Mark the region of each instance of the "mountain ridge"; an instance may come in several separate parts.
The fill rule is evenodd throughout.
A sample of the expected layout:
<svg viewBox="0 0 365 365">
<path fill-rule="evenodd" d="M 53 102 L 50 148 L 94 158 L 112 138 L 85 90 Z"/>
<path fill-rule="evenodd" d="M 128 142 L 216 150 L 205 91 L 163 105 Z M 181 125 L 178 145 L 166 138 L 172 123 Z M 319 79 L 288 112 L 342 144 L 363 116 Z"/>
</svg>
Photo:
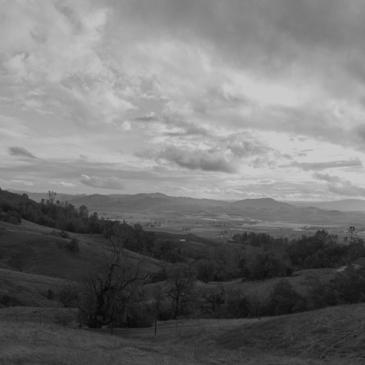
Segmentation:
<svg viewBox="0 0 365 365">
<path fill-rule="evenodd" d="M 58 194 L 55 199 L 66 200 L 75 206 L 86 205 L 92 211 L 113 216 L 120 214 L 140 214 L 152 217 L 207 217 L 217 219 L 223 215 L 236 219 L 241 217 L 264 221 L 279 221 L 291 223 L 310 224 L 363 224 L 365 220 L 365 212 L 344 211 L 333 209 L 328 210 L 312 205 L 310 201 L 304 204 L 279 201 L 269 197 L 243 199 L 234 201 L 206 199 L 178 196 L 171 196 L 158 192 L 153 193 L 125 194 L 111 194 L 107 195 L 101 194 L 81 195 Z M 47 198 L 47 194 L 26 192 L 30 198 L 40 201 L 41 197 Z"/>
</svg>

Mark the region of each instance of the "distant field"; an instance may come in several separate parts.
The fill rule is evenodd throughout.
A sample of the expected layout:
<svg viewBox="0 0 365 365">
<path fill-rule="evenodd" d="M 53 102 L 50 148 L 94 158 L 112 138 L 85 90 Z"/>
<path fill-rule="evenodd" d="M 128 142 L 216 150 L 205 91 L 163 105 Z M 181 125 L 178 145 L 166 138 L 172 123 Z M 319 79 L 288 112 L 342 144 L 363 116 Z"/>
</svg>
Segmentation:
<svg viewBox="0 0 365 365">
<path fill-rule="evenodd" d="M 357 365 L 364 364 L 365 356 L 365 334 L 363 330 L 365 323 L 365 304 L 330 308 L 304 313 L 259 320 L 195 320 L 179 321 L 177 327 L 174 321 L 159 324 L 159 329 L 156 338 L 152 329 L 125 329 L 117 331 L 113 337 L 106 332 L 98 333 L 64 327 L 53 324 L 4 320 L 0 309 L 0 364 L 8 365 L 23 364 L 55 365 L 64 364 L 96 365 L 103 364 L 125 364 L 129 365 L 158 364 L 180 365 L 184 364 L 263 365 Z"/>
<path fill-rule="evenodd" d="M 243 219 L 209 219 L 196 217 L 192 218 L 181 217 L 178 219 L 163 219 L 157 220 L 152 217 L 149 218 L 145 216 L 141 222 L 143 229 L 160 232 L 168 232 L 174 234 L 194 234 L 198 236 L 219 242 L 228 242 L 234 234 L 245 232 L 262 232 L 267 233 L 274 237 L 286 237 L 290 239 L 301 237 L 303 235 L 313 235 L 317 230 L 324 229 L 331 233 L 336 234 L 342 239 L 348 227 L 345 225 L 328 225 L 323 224 L 313 225 L 284 222 L 264 222 L 248 223 Z M 131 223 L 136 223 L 140 217 L 131 216 L 127 221 Z M 359 233 L 361 227 L 358 227 Z"/>
</svg>

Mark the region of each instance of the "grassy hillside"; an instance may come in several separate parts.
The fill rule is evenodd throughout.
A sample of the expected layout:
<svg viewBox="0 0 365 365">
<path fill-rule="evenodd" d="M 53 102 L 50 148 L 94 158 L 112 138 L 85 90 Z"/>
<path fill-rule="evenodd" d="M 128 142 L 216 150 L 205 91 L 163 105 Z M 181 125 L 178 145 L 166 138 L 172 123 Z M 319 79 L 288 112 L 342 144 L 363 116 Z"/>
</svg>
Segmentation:
<svg viewBox="0 0 365 365">
<path fill-rule="evenodd" d="M 77 281 L 81 280 L 96 266 L 104 262 L 107 258 L 111 248 L 110 242 L 101 235 L 93 234 L 69 234 L 69 238 L 63 238 L 53 229 L 24 221 L 19 225 L 11 225 L 0 221 L 0 267 L 7 269 L 14 270 Z M 159 261 L 127 250 L 124 251 L 127 259 L 133 262 L 143 261 L 143 268 L 147 271 L 152 272 L 156 272 L 160 270 L 160 265 Z M 79 243 L 79 252 L 72 252 L 66 247 L 71 238 L 76 238 Z"/>
<path fill-rule="evenodd" d="M 43 307 L 53 307 L 61 305 L 57 301 L 50 297 L 48 292 L 50 289 L 54 293 L 56 293 L 67 285 L 67 281 L 61 279 L 45 276 L 4 269 L 0 269 L 0 298 L 1 300 L 0 307 L 10 305 L 10 306 L 17 305 Z"/>
<path fill-rule="evenodd" d="M 18 364 L 86 364 L 90 365 L 109 364 L 128 364 L 132 365 L 155 364 L 218 364 L 271 365 L 275 364 L 286 365 L 322 365 L 326 364 L 341 365 L 359 365 L 364 363 L 365 354 L 364 349 L 365 334 L 363 328 L 365 317 L 365 305 L 351 305 L 305 313 L 260 320 L 201 320 L 179 321 L 177 328 L 174 322 L 160 323 L 158 334 L 154 336 L 152 329 L 135 329 L 121 330 L 114 336 L 104 333 L 98 333 L 68 328 L 52 324 L 41 324 L 33 322 L 13 321 L 4 320 L 0 313 L 0 363 L 9 365 Z"/>
<path fill-rule="evenodd" d="M 269 351 L 274 353 L 320 359 L 329 358 L 348 358 L 349 364 L 364 363 L 365 359 L 365 334 L 364 330 L 365 318 L 365 304 L 342 306 L 297 314 L 279 317 L 240 326 L 219 336 L 216 341 L 218 345 L 228 349 L 235 350 L 243 348 L 251 348 L 260 351 Z"/>
</svg>

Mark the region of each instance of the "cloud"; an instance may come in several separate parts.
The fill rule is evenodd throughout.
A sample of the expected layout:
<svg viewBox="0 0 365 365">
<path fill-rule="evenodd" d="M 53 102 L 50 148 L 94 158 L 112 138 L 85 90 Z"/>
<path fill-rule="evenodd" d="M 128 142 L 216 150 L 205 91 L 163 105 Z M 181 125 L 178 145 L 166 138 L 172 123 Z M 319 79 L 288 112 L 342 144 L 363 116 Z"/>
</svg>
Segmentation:
<svg viewBox="0 0 365 365">
<path fill-rule="evenodd" d="M 26 149 L 22 147 L 18 147 L 14 146 L 13 147 L 9 147 L 9 154 L 13 156 L 21 157 L 29 159 L 37 159 L 37 157 L 29 151 Z"/>
<path fill-rule="evenodd" d="M 240 158 L 261 155 L 266 154 L 272 150 L 260 142 L 254 140 L 253 138 L 243 134 L 236 134 L 226 138 L 225 143 L 227 149 L 235 156 Z"/>
<path fill-rule="evenodd" d="M 82 175 L 80 181 L 83 184 L 91 187 L 104 189 L 119 190 L 123 189 L 124 185 L 121 179 L 114 177 L 102 177 L 94 176 Z"/>
<path fill-rule="evenodd" d="M 327 174 L 320 173 L 316 173 L 312 175 L 317 179 L 331 183 L 340 183 L 344 180 L 340 178 L 340 177 Z"/>
<path fill-rule="evenodd" d="M 315 173 L 314 177 L 320 180 L 327 182 L 327 187 L 329 191 L 338 195 L 354 197 L 365 196 L 365 187 L 356 186 L 351 182 L 345 179 L 335 176 L 327 174 Z"/>
<path fill-rule="evenodd" d="M 148 113 L 148 114 L 135 117 L 133 120 L 139 122 L 149 122 L 158 121 L 158 119 L 155 114 L 155 113 L 152 112 Z"/>
<path fill-rule="evenodd" d="M 336 161 L 320 162 L 295 162 L 290 165 L 296 167 L 303 169 L 304 170 L 322 170 L 334 168 L 355 167 L 359 167 L 359 168 L 363 166 L 361 161 L 359 159 L 356 159 L 352 160 L 340 160 Z"/>
<path fill-rule="evenodd" d="M 234 166 L 226 159 L 218 153 L 214 151 L 204 150 L 198 150 L 200 149 L 192 150 L 186 149 L 173 146 L 169 146 L 162 151 L 159 155 L 159 158 L 172 162 L 181 167 L 194 170 L 212 171 L 229 173 L 233 173 L 235 170 Z"/>
<path fill-rule="evenodd" d="M 349 189 L 344 173 L 350 170 L 355 182 L 364 179 L 365 143 L 364 115 L 365 45 L 363 38 L 365 31 L 365 4 L 363 0 L 226 0 L 141 0 L 137 1 L 51 0 L 46 2 L 30 2 L 12 1 L 3 8 L 0 25 L 1 41 L 0 64 L 0 146 L 25 146 L 30 152 L 21 147 L 16 150 L 0 150 L 0 167 L 2 180 L 34 181 L 34 189 L 47 190 L 47 184 L 67 182 L 70 189 L 90 192 L 125 185 L 127 192 L 142 191 L 157 186 L 173 191 L 206 192 L 239 197 L 245 193 L 236 187 L 250 179 L 249 190 L 259 192 L 257 181 L 265 179 L 272 182 L 271 193 L 277 197 L 311 196 L 329 198 L 337 194 L 327 189 Z M 340 181 L 320 180 L 311 173 L 337 169 Z M 89 161 L 76 160 L 81 153 L 89 156 Z M 264 194 L 266 187 L 262 186 L 259 194 Z M 285 169 L 274 168 L 285 164 Z"/>
</svg>

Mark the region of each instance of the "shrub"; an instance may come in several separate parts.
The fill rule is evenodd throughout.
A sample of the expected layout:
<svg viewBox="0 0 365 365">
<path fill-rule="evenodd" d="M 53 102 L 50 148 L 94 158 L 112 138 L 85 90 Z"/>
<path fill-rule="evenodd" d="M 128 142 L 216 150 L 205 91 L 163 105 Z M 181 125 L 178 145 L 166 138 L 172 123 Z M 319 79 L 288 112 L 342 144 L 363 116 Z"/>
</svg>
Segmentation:
<svg viewBox="0 0 365 365">
<path fill-rule="evenodd" d="M 58 298 L 61 303 L 62 303 L 64 307 L 68 307 L 68 308 L 72 307 L 76 307 L 78 306 L 79 298 L 79 288 L 72 284 L 69 284 L 62 288 L 58 294 Z"/>
<path fill-rule="evenodd" d="M 80 250 L 79 243 L 78 239 L 74 238 L 72 238 L 65 246 L 67 250 L 74 254 L 79 253 Z"/>
<path fill-rule="evenodd" d="M 6 307 L 22 305 L 24 304 L 19 301 L 19 300 L 6 294 L 2 295 L 0 295 L 0 307 Z"/>
<path fill-rule="evenodd" d="M 154 321 L 155 317 L 152 308 L 146 305 L 140 304 L 133 304 L 135 305 L 129 307 L 128 310 L 127 321 L 126 325 L 129 327 L 140 328 L 151 327 Z"/>
<path fill-rule="evenodd" d="M 250 304 L 249 299 L 245 297 L 242 293 L 236 292 L 232 292 L 227 295 L 226 308 L 225 313 L 226 311 L 226 316 L 232 318 L 245 318 L 250 316 L 251 314 L 251 308 Z"/>
<path fill-rule="evenodd" d="M 306 310 L 306 303 L 304 298 L 296 292 L 290 283 L 286 280 L 281 280 L 274 288 L 269 298 L 268 302 L 266 306 L 265 314 L 272 315 L 278 315 L 294 313 L 300 311 Z"/>
<path fill-rule="evenodd" d="M 331 283 L 332 290 L 336 293 L 337 299 L 339 303 L 357 303 L 365 301 L 365 269 L 356 270 L 350 266 L 345 272 L 337 274 L 335 278 Z"/>
<path fill-rule="evenodd" d="M 55 298 L 55 295 L 52 289 L 48 289 L 46 295 L 47 299 L 52 300 Z"/>
<path fill-rule="evenodd" d="M 332 283 L 323 284 L 319 279 L 315 277 L 309 278 L 307 283 L 308 287 L 308 305 L 310 309 L 314 309 L 323 308 L 323 307 L 336 305 L 338 303 L 336 291 L 334 289 Z"/>
<path fill-rule="evenodd" d="M 220 317 L 222 314 L 222 309 L 225 302 L 225 297 L 226 297 L 223 285 L 221 288 L 215 288 L 204 293 L 203 294 L 201 300 L 201 310 L 202 314 L 214 317 Z"/>
</svg>

